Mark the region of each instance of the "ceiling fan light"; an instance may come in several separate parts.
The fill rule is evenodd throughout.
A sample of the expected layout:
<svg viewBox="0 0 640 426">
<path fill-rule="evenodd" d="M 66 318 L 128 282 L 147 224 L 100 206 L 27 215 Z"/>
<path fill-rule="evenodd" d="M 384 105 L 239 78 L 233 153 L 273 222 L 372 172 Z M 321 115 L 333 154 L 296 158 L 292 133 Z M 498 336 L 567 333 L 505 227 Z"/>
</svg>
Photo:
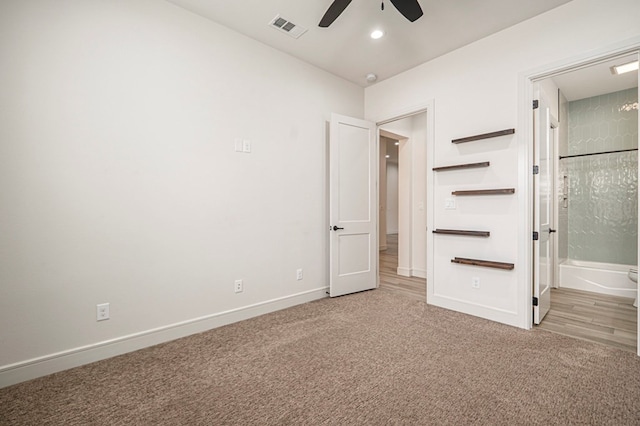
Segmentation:
<svg viewBox="0 0 640 426">
<path fill-rule="evenodd" d="M 373 31 L 372 31 L 370 35 L 371 38 L 374 39 L 379 39 L 384 36 L 384 32 L 381 30 L 377 29 Z"/>
</svg>

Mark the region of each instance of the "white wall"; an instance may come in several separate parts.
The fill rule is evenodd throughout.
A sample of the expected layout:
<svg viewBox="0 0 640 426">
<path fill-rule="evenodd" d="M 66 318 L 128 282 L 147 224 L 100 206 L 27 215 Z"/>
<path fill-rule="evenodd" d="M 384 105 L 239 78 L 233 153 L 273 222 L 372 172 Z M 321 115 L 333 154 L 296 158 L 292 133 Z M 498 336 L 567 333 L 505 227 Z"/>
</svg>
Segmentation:
<svg viewBox="0 0 640 426">
<path fill-rule="evenodd" d="M 426 113 L 422 113 L 411 117 L 413 147 L 412 156 L 412 251 L 412 276 L 426 278 L 426 244 L 427 202 L 426 198 L 427 178 L 426 163 L 427 165 L 427 120 Z"/>
<path fill-rule="evenodd" d="M 399 193 L 398 180 L 398 162 L 386 162 L 386 185 L 387 189 L 386 194 L 386 229 L 388 234 L 398 234 L 398 197 Z"/>
<path fill-rule="evenodd" d="M 434 249 L 427 266 L 430 303 L 525 328 L 530 325 L 530 261 L 526 249 L 530 244 L 530 234 L 527 228 L 529 187 L 527 183 L 530 170 L 525 155 L 530 138 L 525 129 L 517 129 L 521 117 L 529 117 L 531 113 L 526 99 L 519 91 L 522 77 L 533 70 L 542 69 L 607 48 L 615 49 L 624 44 L 634 45 L 640 34 L 637 18 L 640 14 L 640 2 L 629 0 L 606 2 L 599 0 L 575 0 L 567 4 L 367 88 L 365 92 L 365 117 L 373 121 L 392 116 L 399 110 L 405 111 L 430 99 L 434 99 L 435 141 L 432 149 L 435 166 L 486 161 L 492 162 L 489 168 L 435 173 L 427 170 L 427 181 L 434 181 L 434 226 L 440 228 L 489 230 L 492 234 L 488 240 L 440 235 L 433 236 Z M 509 188 L 519 188 L 513 196 L 458 197 L 457 210 L 444 210 L 444 199 L 451 196 L 451 191 L 459 189 Z M 452 264 L 450 260 L 457 256 L 515 263 L 515 271 L 504 271 Z M 452 139 L 494 131 L 516 127 L 516 135 L 458 145 L 452 144 Z M 473 289 L 470 280 L 475 276 L 481 278 L 481 289 Z"/>
<path fill-rule="evenodd" d="M 386 236 L 388 232 L 387 227 L 388 226 L 387 213 L 388 188 L 387 181 L 387 148 L 388 144 L 386 138 L 380 135 L 379 140 L 379 162 L 378 169 L 379 173 L 378 180 L 378 204 L 378 242 L 379 250 L 387 250 L 387 240 Z"/>
<path fill-rule="evenodd" d="M 548 103 L 549 107 L 550 114 L 553 119 L 557 121 L 560 119 L 559 105 L 559 96 L 558 87 L 552 78 L 548 78 L 538 82 L 538 87 L 540 91 L 540 96 L 544 97 Z"/>
<path fill-rule="evenodd" d="M 0 386 L 223 323 L 242 317 L 324 296 L 327 283 L 326 123 L 331 112 L 363 117 L 363 89 L 163 1 L 141 0 L 110 2 L 95 0 L 5 0 L 0 3 L 0 79 L 3 87 L 0 99 L 0 365 Z M 96 323 L 96 303 L 111 303 L 111 320 Z M 234 138 L 246 138 L 252 141 L 252 154 L 234 153 Z M 244 293 L 234 294 L 233 280 L 244 279 Z M 304 268 L 304 281 L 295 281 L 295 268 Z M 117 346 L 133 336 L 140 341 Z M 157 330 L 159 338 L 146 335 Z M 203 324 L 187 327 L 199 319 Z"/>
</svg>

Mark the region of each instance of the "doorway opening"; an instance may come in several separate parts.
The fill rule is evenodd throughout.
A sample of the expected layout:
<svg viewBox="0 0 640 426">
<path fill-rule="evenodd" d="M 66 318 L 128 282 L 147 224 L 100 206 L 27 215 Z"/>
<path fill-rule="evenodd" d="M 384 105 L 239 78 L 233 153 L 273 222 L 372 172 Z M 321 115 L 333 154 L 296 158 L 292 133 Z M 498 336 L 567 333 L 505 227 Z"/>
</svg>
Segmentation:
<svg viewBox="0 0 640 426">
<path fill-rule="evenodd" d="M 558 73 L 535 82 L 538 94 L 547 100 L 550 115 L 558 121 L 550 149 L 549 224 L 547 228 L 538 224 L 540 233 L 534 252 L 547 254 L 548 263 L 540 257 L 534 269 L 534 283 L 548 278 L 550 307 L 546 317 L 533 320 L 540 328 L 634 352 L 638 350 L 638 325 L 637 299 L 638 287 L 631 277 L 638 264 L 638 71 L 618 75 L 612 73 L 611 67 L 638 60 L 638 53 L 634 52 Z M 533 201 L 536 210 L 545 203 L 538 197 Z M 549 240 L 549 251 L 545 251 L 541 241 Z M 543 187 L 542 183 L 534 192 L 539 193 Z"/>
<path fill-rule="evenodd" d="M 393 291 L 426 302 L 426 177 L 427 113 L 422 111 L 378 125 L 380 159 L 379 166 L 379 225 L 378 229 L 379 253 L 379 288 Z"/>
</svg>

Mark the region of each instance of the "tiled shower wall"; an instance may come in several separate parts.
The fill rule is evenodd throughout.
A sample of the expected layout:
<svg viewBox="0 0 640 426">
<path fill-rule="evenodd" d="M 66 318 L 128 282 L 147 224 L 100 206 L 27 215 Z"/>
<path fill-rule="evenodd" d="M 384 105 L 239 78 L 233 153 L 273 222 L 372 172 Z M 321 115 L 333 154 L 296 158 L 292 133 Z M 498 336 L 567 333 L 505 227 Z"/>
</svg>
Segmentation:
<svg viewBox="0 0 640 426">
<path fill-rule="evenodd" d="M 560 226 L 568 222 L 566 248 L 569 259 L 635 265 L 637 261 L 637 235 L 638 213 L 637 209 L 638 173 L 637 151 L 561 159 L 559 176 Z M 638 148 L 638 92 L 636 88 L 568 103 L 568 150 L 569 155 Z M 564 183 L 564 176 L 568 176 L 568 208 L 564 207 L 562 200 Z"/>
</svg>

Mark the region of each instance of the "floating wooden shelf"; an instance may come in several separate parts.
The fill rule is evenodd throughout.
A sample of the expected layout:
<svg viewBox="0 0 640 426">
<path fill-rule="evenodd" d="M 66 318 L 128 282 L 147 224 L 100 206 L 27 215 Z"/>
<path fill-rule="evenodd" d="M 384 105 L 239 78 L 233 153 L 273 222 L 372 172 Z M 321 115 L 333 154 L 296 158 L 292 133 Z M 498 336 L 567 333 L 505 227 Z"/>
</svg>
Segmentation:
<svg viewBox="0 0 640 426">
<path fill-rule="evenodd" d="M 483 260 L 463 258 L 456 257 L 450 261 L 452 263 L 463 264 L 477 266 L 493 268 L 507 270 L 514 270 L 514 264 L 501 262 Z"/>
<path fill-rule="evenodd" d="M 456 144 L 470 142 L 480 140 L 497 137 L 507 135 L 514 134 L 516 129 L 508 129 L 484 134 L 466 137 L 452 140 L 452 143 Z"/>
<path fill-rule="evenodd" d="M 490 231 L 478 231 L 462 230 L 440 229 L 436 229 L 431 232 L 438 234 L 459 235 L 465 236 L 482 237 L 490 237 Z"/>
<path fill-rule="evenodd" d="M 506 188 L 502 189 L 492 189 L 474 190 L 470 190 L 452 191 L 452 195 L 460 196 L 481 195 L 492 195 L 515 194 L 515 188 Z"/>
<path fill-rule="evenodd" d="M 480 168 L 484 167 L 488 167 L 490 166 L 490 162 L 486 162 L 472 163 L 456 165 L 437 167 L 435 167 L 431 170 L 436 171 L 445 171 L 459 169 Z"/>
</svg>

